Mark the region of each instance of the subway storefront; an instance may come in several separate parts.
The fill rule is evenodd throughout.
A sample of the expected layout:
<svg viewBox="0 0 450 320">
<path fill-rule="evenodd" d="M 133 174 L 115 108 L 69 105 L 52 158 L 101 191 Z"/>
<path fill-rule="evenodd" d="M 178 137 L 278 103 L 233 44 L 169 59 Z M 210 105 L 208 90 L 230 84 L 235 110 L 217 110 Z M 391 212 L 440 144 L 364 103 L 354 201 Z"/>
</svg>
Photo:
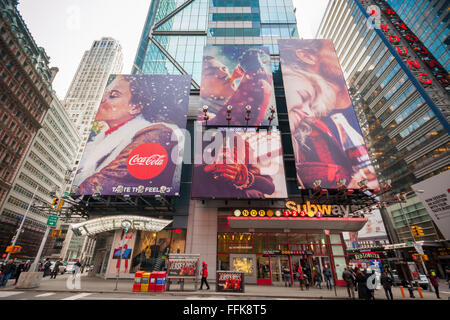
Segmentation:
<svg viewBox="0 0 450 320">
<path fill-rule="evenodd" d="M 284 285 L 283 273 L 289 272 L 287 279 L 291 284 L 295 284 L 297 280 L 297 270 L 299 265 L 310 267 L 312 278 L 316 272 L 322 272 L 325 266 L 329 266 L 333 275 L 333 283 L 340 285 L 345 285 L 342 274 L 348 261 L 344 239 L 342 235 L 342 231 L 359 229 L 367 219 L 343 217 L 339 215 L 332 215 L 331 211 L 312 216 L 311 211 L 304 210 L 297 211 L 284 208 L 276 209 L 235 209 L 223 208 L 218 210 L 217 255 L 217 270 L 243 271 L 245 275 L 245 282 L 250 284 L 269 285 Z M 328 205 L 327 209 L 336 209 Z"/>
</svg>

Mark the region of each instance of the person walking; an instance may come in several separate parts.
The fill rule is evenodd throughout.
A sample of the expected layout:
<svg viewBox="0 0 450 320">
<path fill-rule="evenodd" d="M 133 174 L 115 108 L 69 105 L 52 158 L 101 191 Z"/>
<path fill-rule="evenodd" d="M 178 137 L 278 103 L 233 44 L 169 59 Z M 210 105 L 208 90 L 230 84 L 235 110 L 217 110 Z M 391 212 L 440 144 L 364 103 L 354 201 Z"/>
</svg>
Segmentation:
<svg viewBox="0 0 450 320">
<path fill-rule="evenodd" d="M 30 260 L 27 260 L 24 265 L 24 270 L 22 271 L 27 272 L 28 272 L 31 266 Z"/>
<path fill-rule="evenodd" d="M 80 263 L 78 259 L 74 266 L 74 269 L 73 274 L 76 274 L 80 272 L 81 263 Z"/>
<path fill-rule="evenodd" d="M 21 262 L 16 269 L 15 274 L 15 281 L 13 285 L 16 285 L 20 276 L 21 272 L 23 272 L 25 268 L 25 263 L 23 262 Z"/>
<path fill-rule="evenodd" d="M 347 290 L 349 298 L 354 299 L 355 299 L 354 290 L 354 284 L 355 278 L 353 274 L 349 269 L 347 266 L 344 271 L 342 276 L 344 280 L 346 283 Z"/>
<path fill-rule="evenodd" d="M 3 265 L 2 274 L 2 276 L 0 280 L 0 286 L 6 286 L 8 281 L 12 275 L 15 270 L 15 266 L 14 265 L 13 260 L 10 260 Z"/>
<path fill-rule="evenodd" d="M 435 293 L 438 299 L 440 299 L 439 292 L 439 284 L 438 279 L 435 275 L 434 272 L 428 274 L 428 278 L 430 279 L 431 284 L 434 288 L 435 289 Z"/>
<path fill-rule="evenodd" d="M 50 271 L 51 263 L 49 258 L 47 258 L 46 261 L 43 266 L 43 277 L 45 277 L 45 276 L 50 274 Z"/>
<path fill-rule="evenodd" d="M 324 269 L 323 270 L 323 275 L 324 275 L 327 288 L 327 289 L 332 290 L 332 286 L 331 279 L 332 275 L 331 270 L 328 265 L 325 265 Z"/>
<path fill-rule="evenodd" d="M 59 271 L 59 269 L 62 264 L 62 263 L 59 259 L 55 264 L 53 269 L 51 273 L 51 278 L 49 279 L 56 279 L 56 277 Z"/>
<path fill-rule="evenodd" d="M 369 275 L 365 275 L 367 276 L 367 279 L 371 279 L 371 286 L 367 288 L 369 295 L 369 300 L 375 300 L 375 289 L 374 285 L 376 282 L 376 275 L 375 270 L 372 270 L 370 276 Z"/>
<path fill-rule="evenodd" d="M 303 288 L 304 280 L 304 276 L 303 272 L 302 267 L 300 264 L 297 270 L 297 276 L 299 283 L 300 289 L 301 291 L 305 290 Z"/>
<path fill-rule="evenodd" d="M 303 268 L 304 278 L 306 289 L 306 290 L 310 290 L 309 289 L 312 279 L 311 270 L 308 264 L 306 263 Z"/>
<path fill-rule="evenodd" d="M 290 276 L 290 271 L 288 267 L 286 266 L 284 266 L 283 271 L 283 278 L 285 285 L 286 288 L 288 286 L 291 287 Z"/>
<path fill-rule="evenodd" d="M 202 268 L 201 275 L 202 276 L 201 281 L 200 290 L 202 290 L 204 282 L 207 287 L 207 290 L 211 289 L 210 288 L 210 287 L 207 280 L 208 274 L 208 270 L 207 265 L 203 260 L 202 264 Z"/>
<path fill-rule="evenodd" d="M 358 299 L 363 300 L 369 300 L 369 294 L 367 288 L 367 278 L 365 274 L 359 269 L 357 269 L 356 274 L 356 278 L 358 295 Z"/>
<path fill-rule="evenodd" d="M 393 284 L 393 280 L 389 274 L 385 271 L 383 271 L 383 272 L 380 279 L 381 284 L 383 287 L 388 301 L 389 300 L 393 300 L 393 296 L 392 291 L 391 289 Z"/>
<path fill-rule="evenodd" d="M 323 280 L 323 277 L 321 273 L 320 268 L 319 270 L 317 267 L 315 277 L 316 285 L 320 290 L 321 288 L 321 284 Z"/>
</svg>

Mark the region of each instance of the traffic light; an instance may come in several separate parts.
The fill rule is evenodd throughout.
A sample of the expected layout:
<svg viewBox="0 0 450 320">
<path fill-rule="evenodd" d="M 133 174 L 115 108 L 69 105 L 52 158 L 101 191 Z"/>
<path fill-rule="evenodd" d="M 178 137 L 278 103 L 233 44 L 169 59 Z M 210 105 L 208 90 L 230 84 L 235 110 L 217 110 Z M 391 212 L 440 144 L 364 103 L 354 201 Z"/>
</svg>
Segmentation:
<svg viewBox="0 0 450 320">
<path fill-rule="evenodd" d="M 428 261 L 429 259 L 427 254 L 423 254 L 422 257 L 424 261 Z"/>
<path fill-rule="evenodd" d="M 62 205 L 63 207 L 64 200 L 61 199 L 59 202 L 59 204 L 57 208 L 57 211 L 61 211 Z"/>
<path fill-rule="evenodd" d="M 414 237 L 418 237 L 417 228 L 416 226 L 410 226 L 411 229 Z"/>
<path fill-rule="evenodd" d="M 59 200 L 56 196 L 55 199 L 54 197 L 51 205 L 51 209 L 56 209 L 58 204 L 58 200 Z"/>
<path fill-rule="evenodd" d="M 416 232 L 418 237 L 422 237 L 424 236 L 423 229 L 422 227 L 416 227 Z"/>
<path fill-rule="evenodd" d="M 55 229 L 51 231 L 49 237 L 54 237 L 56 238 L 61 236 L 61 234 L 62 230 L 58 229 Z"/>
</svg>

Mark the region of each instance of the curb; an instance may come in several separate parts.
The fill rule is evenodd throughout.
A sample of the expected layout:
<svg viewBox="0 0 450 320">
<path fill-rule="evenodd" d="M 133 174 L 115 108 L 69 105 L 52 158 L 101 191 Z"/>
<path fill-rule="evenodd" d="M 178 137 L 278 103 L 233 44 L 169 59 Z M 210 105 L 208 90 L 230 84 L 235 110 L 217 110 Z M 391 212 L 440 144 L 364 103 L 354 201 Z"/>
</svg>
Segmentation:
<svg viewBox="0 0 450 320">
<path fill-rule="evenodd" d="M 246 294 L 238 293 L 234 294 L 204 293 L 199 293 L 195 291 L 190 291 L 185 293 L 181 292 L 167 292 L 156 294 L 147 292 L 145 293 L 129 291 L 108 291 L 76 290 L 60 290 L 38 289 L 23 289 L 14 287 L 13 290 L 18 290 L 26 292 L 44 292 L 71 293 L 80 293 L 107 294 L 105 293 L 114 294 L 131 294 L 147 296 L 185 296 L 200 295 L 199 299 L 203 297 L 218 297 L 241 298 L 245 297 L 262 298 L 294 299 L 325 300 L 353 300 L 348 298 L 338 297 L 325 297 L 321 296 L 309 297 L 289 296 L 273 295 L 262 295 Z"/>
</svg>

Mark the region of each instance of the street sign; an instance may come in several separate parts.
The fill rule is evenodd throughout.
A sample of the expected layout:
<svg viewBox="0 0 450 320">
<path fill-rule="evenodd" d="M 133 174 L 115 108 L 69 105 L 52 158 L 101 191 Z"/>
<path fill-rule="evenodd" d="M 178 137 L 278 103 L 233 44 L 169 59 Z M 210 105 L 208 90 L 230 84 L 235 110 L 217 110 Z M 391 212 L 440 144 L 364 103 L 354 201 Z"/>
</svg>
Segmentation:
<svg viewBox="0 0 450 320">
<path fill-rule="evenodd" d="M 46 225 L 52 227 L 56 227 L 58 219 L 58 216 L 52 215 L 51 214 L 48 218 Z"/>
<path fill-rule="evenodd" d="M 417 252 L 422 255 L 424 254 L 424 252 L 421 244 L 415 243 L 414 242 L 414 246 Z"/>
</svg>

